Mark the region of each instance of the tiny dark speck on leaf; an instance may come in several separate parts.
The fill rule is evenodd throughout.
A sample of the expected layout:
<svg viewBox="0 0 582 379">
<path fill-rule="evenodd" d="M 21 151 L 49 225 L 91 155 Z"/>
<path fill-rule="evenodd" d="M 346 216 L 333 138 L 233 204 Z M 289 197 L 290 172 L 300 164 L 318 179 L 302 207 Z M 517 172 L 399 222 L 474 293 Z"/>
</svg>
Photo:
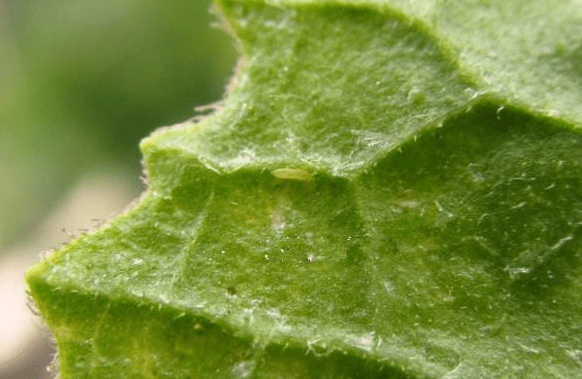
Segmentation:
<svg viewBox="0 0 582 379">
<path fill-rule="evenodd" d="M 233 285 L 227 287 L 227 293 L 230 295 L 235 295 L 237 294 L 237 290 L 236 290 L 235 286 L 231 286 Z"/>
</svg>

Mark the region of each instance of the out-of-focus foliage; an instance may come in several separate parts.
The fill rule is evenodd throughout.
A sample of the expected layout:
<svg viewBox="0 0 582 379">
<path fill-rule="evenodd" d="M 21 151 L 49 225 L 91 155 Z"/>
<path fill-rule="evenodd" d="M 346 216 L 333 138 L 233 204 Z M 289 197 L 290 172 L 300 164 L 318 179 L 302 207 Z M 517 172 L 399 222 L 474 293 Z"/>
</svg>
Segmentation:
<svg viewBox="0 0 582 379">
<path fill-rule="evenodd" d="M 218 19 L 209 13 L 210 0 L 161 1 L 111 0 L 100 1 L 66 0 L 40 1 L 36 0 L 0 1 L 0 220 L 0 247 L 6 246 L 31 232 L 49 208 L 82 171 L 97 166 L 109 166 L 125 170 L 138 187 L 140 174 L 138 140 L 156 127 L 191 117 L 193 107 L 218 100 L 234 65 L 236 55 L 230 39 L 223 31 L 208 26 Z"/>
</svg>

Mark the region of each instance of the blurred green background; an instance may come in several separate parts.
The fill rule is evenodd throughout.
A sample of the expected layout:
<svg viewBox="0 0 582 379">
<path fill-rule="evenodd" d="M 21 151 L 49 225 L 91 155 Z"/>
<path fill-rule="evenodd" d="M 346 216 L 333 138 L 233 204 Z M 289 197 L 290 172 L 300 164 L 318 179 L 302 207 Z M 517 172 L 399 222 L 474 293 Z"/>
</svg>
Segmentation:
<svg viewBox="0 0 582 379">
<path fill-rule="evenodd" d="M 105 0 L 97 1 L 75 0 L 0 0 L 0 263 L 5 267 L 18 267 L 22 272 L 38 253 L 57 246 L 44 246 L 41 237 L 47 230 L 59 233 L 70 224 L 58 225 L 59 220 L 72 213 L 94 214 L 97 219 L 104 207 L 99 201 L 108 201 L 109 212 L 119 211 L 119 205 L 142 192 L 139 140 L 158 127 L 183 121 L 194 114 L 193 107 L 207 104 L 220 99 L 234 67 L 237 55 L 231 37 L 224 31 L 210 26 L 219 18 L 209 13 L 210 0 Z M 10 353 L 10 348 L 0 349 L 0 378 L 29 378 L 42 377 L 25 368 L 34 366 L 30 358 L 22 359 L 35 346 L 21 346 Z M 4 280 L 1 289 L 21 290 Z M 111 205 L 111 198 L 116 196 L 121 200 Z M 6 301 L 20 301 L 3 295 Z M 79 203 L 79 198 L 95 199 Z M 33 339 L 28 345 L 41 344 Z M 36 331 L 42 330 L 37 322 Z"/>
</svg>

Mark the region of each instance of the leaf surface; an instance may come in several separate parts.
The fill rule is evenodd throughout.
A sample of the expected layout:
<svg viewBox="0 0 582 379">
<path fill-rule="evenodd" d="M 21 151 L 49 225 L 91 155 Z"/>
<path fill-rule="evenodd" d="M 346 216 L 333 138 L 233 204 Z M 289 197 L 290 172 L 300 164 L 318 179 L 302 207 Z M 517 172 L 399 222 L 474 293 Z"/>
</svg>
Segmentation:
<svg viewBox="0 0 582 379">
<path fill-rule="evenodd" d="M 156 133 L 141 142 L 149 186 L 137 205 L 102 229 L 83 236 L 29 270 L 27 277 L 32 295 L 58 343 L 61 377 L 130 378 L 572 378 L 582 376 L 582 195 L 582 112 L 581 7 L 574 1 L 534 6 L 525 2 L 350 1 L 339 2 L 221 0 L 217 2 L 241 47 L 242 66 L 221 110 L 199 122 L 190 121 Z"/>
</svg>

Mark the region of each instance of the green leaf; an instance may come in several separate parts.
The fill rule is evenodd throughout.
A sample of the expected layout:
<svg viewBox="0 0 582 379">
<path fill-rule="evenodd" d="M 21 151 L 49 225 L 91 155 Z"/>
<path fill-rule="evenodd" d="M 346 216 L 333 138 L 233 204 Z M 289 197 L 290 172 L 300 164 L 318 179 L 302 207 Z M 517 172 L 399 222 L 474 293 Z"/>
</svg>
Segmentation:
<svg viewBox="0 0 582 379">
<path fill-rule="evenodd" d="M 33 297 L 58 343 L 61 378 L 573 378 L 582 376 L 582 173 L 582 9 L 575 1 L 553 2 L 492 1 L 425 2 L 411 1 L 288 1 L 219 0 L 219 6 L 241 45 L 242 63 L 237 79 L 221 110 L 199 122 L 190 121 L 156 133 L 141 142 L 149 186 L 137 205 L 102 229 L 83 236 L 33 267 L 26 276 Z"/>
</svg>

